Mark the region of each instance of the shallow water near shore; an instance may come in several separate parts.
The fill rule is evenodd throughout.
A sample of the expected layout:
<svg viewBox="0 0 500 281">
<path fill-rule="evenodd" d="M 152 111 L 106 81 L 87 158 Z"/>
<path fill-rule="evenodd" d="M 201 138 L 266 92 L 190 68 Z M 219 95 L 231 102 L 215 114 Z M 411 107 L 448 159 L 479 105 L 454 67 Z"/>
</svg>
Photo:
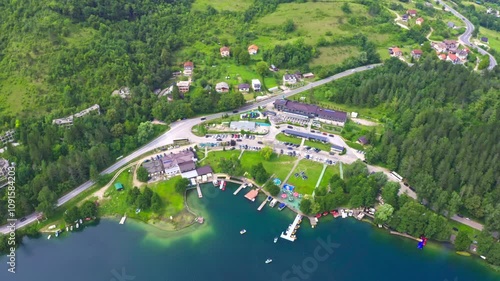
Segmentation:
<svg viewBox="0 0 500 281">
<path fill-rule="evenodd" d="M 253 203 L 242 197 L 248 190 L 242 190 L 237 196 L 232 195 L 237 185 L 229 184 L 227 190 L 223 192 L 212 187 L 204 187 L 204 198 L 199 200 L 195 190 L 189 193 L 188 200 L 190 207 L 205 217 L 206 223 L 176 232 L 166 232 L 146 224 L 130 220 L 119 226 L 118 221 L 103 219 L 98 225 L 86 228 L 82 231 L 47 240 L 45 235 L 38 239 L 25 239 L 24 244 L 16 252 L 16 274 L 7 272 L 7 257 L 1 257 L 0 280 L 31 281 L 39 280 L 62 281 L 73 280 L 134 281 L 241 280 L 321 280 L 356 281 L 360 280 L 451 281 L 489 281 L 500 280 L 500 274 L 491 271 L 477 259 L 461 257 L 437 244 L 430 244 L 423 250 L 418 250 L 415 241 L 394 236 L 369 224 L 350 219 L 322 219 L 314 230 L 305 219 L 297 233 L 298 238 L 294 243 L 281 239 L 274 245 L 273 238 L 279 235 L 293 220 L 295 214 L 288 210 L 280 212 L 267 206 L 259 213 L 257 208 L 265 197 L 261 196 Z M 240 235 L 239 231 L 245 227 L 247 234 Z M 273 263 L 265 264 L 267 258 L 273 259 Z"/>
</svg>

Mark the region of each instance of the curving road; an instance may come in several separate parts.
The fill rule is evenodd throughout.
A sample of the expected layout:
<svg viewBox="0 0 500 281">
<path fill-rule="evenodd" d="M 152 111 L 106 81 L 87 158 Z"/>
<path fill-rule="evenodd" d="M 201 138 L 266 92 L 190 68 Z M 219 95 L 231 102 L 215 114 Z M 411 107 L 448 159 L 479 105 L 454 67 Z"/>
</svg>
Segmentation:
<svg viewBox="0 0 500 281">
<path fill-rule="evenodd" d="M 113 173 L 123 166 L 140 156 L 155 149 L 172 143 L 174 139 L 188 138 L 192 138 L 191 128 L 196 125 L 202 122 L 199 117 L 175 122 L 170 124 L 171 129 L 142 147 L 125 157 L 121 159 L 99 174 L 103 175 Z M 330 82 L 353 74 L 357 72 L 369 69 L 383 64 L 375 64 L 356 68 L 345 71 L 324 79 L 313 82 L 305 86 L 287 92 L 283 94 L 244 106 L 237 110 L 242 111 L 253 109 L 272 103 L 277 99 L 294 95 L 325 84 Z M 57 201 L 57 207 L 59 207 L 89 188 L 96 182 L 89 180 L 63 196 Z M 34 213 L 25 217 L 27 219 L 22 222 L 16 221 L 16 230 L 38 220 L 37 219 L 38 213 Z M 206 116 L 206 120 L 212 120 L 220 117 L 224 114 L 230 114 L 230 112 L 223 112 Z M 0 226 L 0 233 L 7 234 L 10 230 L 8 225 Z"/>
<path fill-rule="evenodd" d="M 103 175 L 113 173 L 136 158 L 157 148 L 172 144 L 174 139 L 188 138 L 196 143 L 201 142 L 206 142 L 206 138 L 194 136 L 191 131 L 192 127 L 203 122 L 200 118 L 193 118 L 171 123 L 170 130 L 161 135 L 142 147 L 127 156 L 122 158 L 111 166 L 99 174 Z M 383 64 L 375 64 L 348 70 L 324 79 L 313 82 L 307 85 L 267 99 L 244 106 L 238 109 L 240 111 L 245 111 L 265 106 L 274 102 L 275 100 L 288 97 L 311 89 L 341 78 L 382 65 Z M 89 180 L 63 196 L 57 201 L 57 208 L 78 195 L 92 186 L 94 182 Z M 451 219 L 479 230 L 483 230 L 483 226 L 479 223 L 461 218 L 455 215 Z M 19 221 L 15 222 L 15 228 L 18 229 L 36 221 L 39 213 L 34 213 L 25 217 L 27 219 L 22 222 Z M 391 181 L 390 171 L 384 168 L 368 165 L 369 171 L 384 172 Z M 401 184 L 401 188 L 400 193 L 406 193 L 413 198 L 417 198 L 416 194 L 405 186 Z M 229 112 L 223 112 L 205 116 L 207 120 L 212 120 L 220 117 L 224 114 L 232 114 Z M 9 225 L 0 226 L 0 233 L 6 234 L 11 231 Z M 349 158 L 354 161 L 355 154 L 352 149 L 348 154 Z M 340 138 L 335 138 L 335 142 L 341 141 L 340 145 L 348 147 Z M 274 135 L 279 132 L 273 132 Z M 324 156 L 326 157 L 326 151 Z"/>
<path fill-rule="evenodd" d="M 463 34 L 459 36 L 459 41 L 465 45 L 469 47 L 477 50 L 480 54 L 489 56 L 489 65 L 488 70 L 492 70 L 497 64 L 496 59 L 490 54 L 485 50 L 481 48 L 470 42 L 470 40 L 472 36 L 472 32 L 473 32 L 475 28 L 473 24 L 466 18 L 454 9 L 442 1 L 437 0 L 439 1 L 437 2 L 442 5 L 451 11 L 451 13 L 457 17 L 461 20 L 466 24 L 466 30 Z"/>
</svg>

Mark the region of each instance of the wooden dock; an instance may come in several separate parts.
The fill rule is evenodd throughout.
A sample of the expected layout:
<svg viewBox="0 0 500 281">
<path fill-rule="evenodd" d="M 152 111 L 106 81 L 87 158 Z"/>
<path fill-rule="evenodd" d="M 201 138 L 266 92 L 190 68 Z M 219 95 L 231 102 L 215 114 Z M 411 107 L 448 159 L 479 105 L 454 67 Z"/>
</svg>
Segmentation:
<svg viewBox="0 0 500 281">
<path fill-rule="evenodd" d="M 237 195 L 242 189 L 247 187 L 247 184 L 243 183 L 245 184 L 240 185 L 240 186 L 233 194 L 233 195 Z"/>
<path fill-rule="evenodd" d="M 257 209 L 259 211 L 261 211 L 268 201 L 267 200 L 266 198 L 260 205 Z"/>
<path fill-rule="evenodd" d="M 121 219 L 119 223 L 120 224 L 124 224 L 126 220 L 126 219 L 127 218 L 125 214 Z"/>
<path fill-rule="evenodd" d="M 300 224 L 302 220 L 302 216 L 299 214 L 297 214 L 292 224 L 288 227 L 286 231 L 281 233 L 280 237 L 283 239 L 287 240 L 292 242 L 296 240 L 296 236 L 295 234 L 296 230 L 300 227 Z"/>
<path fill-rule="evenodd" d="M 198 182 L 197 187 L 198 197 L 201 198 L 203 197 L 200 185 Z"/>
</svg>

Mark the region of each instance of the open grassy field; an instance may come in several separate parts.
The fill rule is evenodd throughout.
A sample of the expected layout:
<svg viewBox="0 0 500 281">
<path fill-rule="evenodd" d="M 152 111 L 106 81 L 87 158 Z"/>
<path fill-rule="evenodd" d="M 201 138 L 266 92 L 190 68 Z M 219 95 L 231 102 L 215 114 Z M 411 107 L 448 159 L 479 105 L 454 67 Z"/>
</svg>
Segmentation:
<svg viewBox="0 0 500 281">
<path fill-rule="evenodd" d="M 327 31 L 331 32 L 337 35 L 350 33 L 341 27 L 347 19 L 345 14 L 341 9 L 339 3 L 327 2 L 316 2 L 314 3 L 308 2 L 306 3 L 289 3 L 280 5 L 276 11 L 263 17 L 259 21 L 259 27 L 279 31 L 281 25 L 289 19 L 293 19 L 296 26 L 297 33 L 306 43 L 315 44 L 320 36 L 324 36 Z M 349 3 L 353 14 L 367 14 L 367 7 L 359 4 Z M 275 33 L 271 32 L 272 35 L 279 36 L 280 31 Z"/>
<path fill-rule="evenodd" d="M 209 152 L 207 158 L 203 160 L 203 161 L 199 163 L 199 166 L 210 165 L 214 171 L 215 172 L 222 172 L 219 168 L 220 158 L 224 158 L 228 159 L 234 156 L 239 157 L 237 156 L 241 153 L 240 152 L 239 150 L 229 150 L 225 151 L 215 151 Z"/>
<path fill-rule="evenodd" d="M 311 194 L 314 190 L 320 175 L 323 168 L 323 164 L 316 162 L 308 160 L 302 159 L 299 163 L 297 167 L 289 179 L 287 183 L 291 185 L 295 186 L 295 191 L 302 194 Z M 300 173 L 305 171 L 305 175 L 309 178 L 305 180 L 299 175 L 299 177 L 295 177 L 294 173 Z"/>
<path fill-rule="evenodd" d="M 291 143 L 296 144 L 301 144 L 301 139 L 296 137 L 288 136 L 282 133 L 280 133 L 276 135 L 276 138 L 278 141 Z"/>
<path fill-rule="evenodd" d="M 479 33 L 477 37 L 479 38 L 483 37 L 487 37 L 489 42 L 486 44 L 491 48 L 497 50 L 495 51 L 500 51 L 500 32 L 499 32 L 481 27 L 479 29 Z"/>
<path fill-rule="evenodd" d="M 242 166 L 246 172 L 250 172 L 252 166 L 260 162 L 261 162 L 266 170 L 270 175 L 275 174 L 275 178 L 276 177 L 282 180 L 286 177 L 292 168 L 296 158 L 286 155 L 280 155 L 274 154 L 269 160 L 265 160 L 261 157 L 259 152 L 245 151 L 242 156 L 241 161 Z"/>
<path fill-rule="evenodd" d="M 182 178 L 180 176 L 172 178 L 168 180 L 155 183 L 148 186 L 159 195 L 163 203 L 163 208 L 160 214 L 154 214 L 150 211 L 143 210 L 138 214 L 135 213 L 135 207 L 126 202 L 127 192 L 132 186 L 132 174 L 125 170 L 106 191 L 107 199 L 100 205 L 99 212 L 100 215 L 106 215 L 110 216 L 119 215 L 121 216 L 126 213 L 128 217 L 135 218 L 144 221 L 148 221 L 154 216 L 168 217 L 177 214 L 184 208 L 183 195 L 175 191 L 174 187 L 176 182 Z M 124 186 L 124 190 L 120 191 L 115 191 L 114 184 L 118 182 L 122 183 Z"/>
<path fill-rule="evenodd" d="M 164 206 L 163 211 L 163 217 L 167 217 L 172 216 L 176 214 L 181 211 L 184 207 L 184 200 L 183 195 L 175 191 L 175 186 L 176 182 L 183 178 L 179 177 L 181 176 L 177 176 L 165 181 L 161 181 L 153 184 L 149 186 L 152 190 L 158 194 L 162 200 Z"/>
<path fill-rule="evenodd" d="M 330 179 L 336 174 L 340 174 L 340 172 L 339 165 L 332 165 L 328 166 L 321 181 L 320 186 L 320 187 L 324 187 L 328 186 Z"/>
<path fill-rule="evenodd" d="M 304 143 L 305 146 L 307 146 L 320 149 L 323 151 L 327 151 L 327 152 L 331 150 L 331 145 L 330 143 L 326 143 L 326 144 L 321 142 L 306 140 Z"/>
<path fill-rule="evenodd" d="M 219 11 L 243 11 L 247 9 L 252 4 L 253 0 L 240 0 L 236 1 L 222 0 L 196 0 L 192 5 L 193 9 L 200 10 L 205 10 L 209 5 Z"/>
<path fill-rule="evenodd" d="M 318 47 L 320 54 L 317 58 L 314 58 L 311 62 L 311 66 L 324 65 L 330 65 L 342 63 L 346 59 L 350 57 L 354 57 L 359 56 L 360 52 L 357 48 L 348 46 L 341 46 L 339 47 Z"/>
</svg>

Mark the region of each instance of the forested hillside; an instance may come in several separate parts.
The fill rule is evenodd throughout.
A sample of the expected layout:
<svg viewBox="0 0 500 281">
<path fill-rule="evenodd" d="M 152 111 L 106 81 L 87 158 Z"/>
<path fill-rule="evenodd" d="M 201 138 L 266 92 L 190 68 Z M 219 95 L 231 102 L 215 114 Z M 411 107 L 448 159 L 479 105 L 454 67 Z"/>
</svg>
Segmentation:
<svg viewBox="0 0 500 281">
<path fill-rule="evenodd" d="M 491 230 L 500 230 L 500 144 L 499 140 L 500 136 L 500 83 L 498 72 L 480 74 L 446 63 L 427 58 L 422 63 L 409 67 L 397 60 L 389 60 L 381 69 L 336 81 L 324 90 L 331 101 L 367 107 L 382 106 L 387 113 L 386 128 L 382 136 L 371 135 L 375 147 L 367 152 L 367 158 L 370 163 L 381 164 L 398 171 L 415 188 L 420 199 L 425 199 L 431 207 L 439 212 L 447 211 L 452 214 L 462 212 L 479 219 L 485 219 L 487 227 Z"/>
</svg>

